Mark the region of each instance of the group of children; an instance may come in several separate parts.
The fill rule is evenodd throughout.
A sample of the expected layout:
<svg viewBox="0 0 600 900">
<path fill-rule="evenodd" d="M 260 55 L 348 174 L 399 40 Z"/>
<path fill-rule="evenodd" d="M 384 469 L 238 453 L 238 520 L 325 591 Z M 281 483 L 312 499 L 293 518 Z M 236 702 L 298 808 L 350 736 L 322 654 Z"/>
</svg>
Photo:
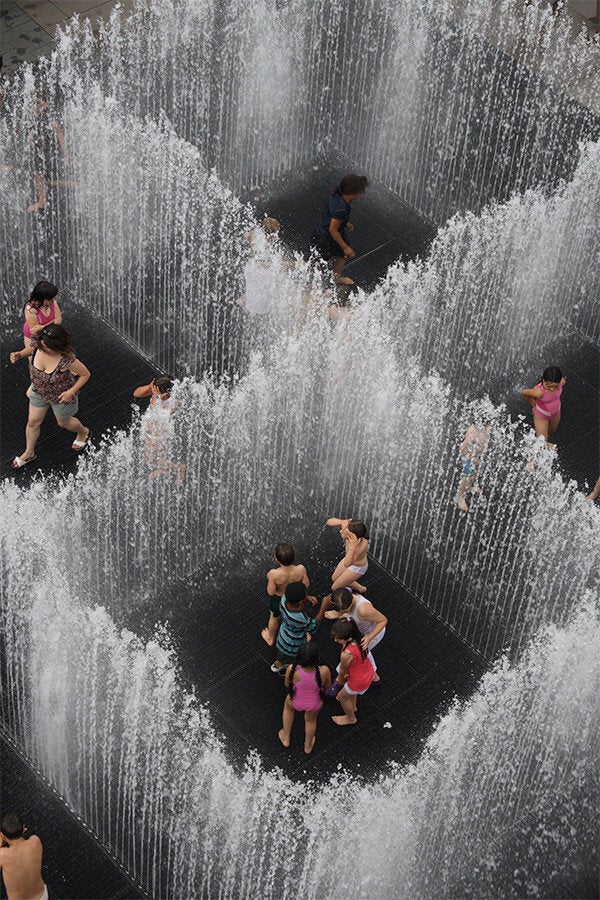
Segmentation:
<svg viewBox="0 0 600 900">
<path fill-rule="evenodd" d="M 331 575 L 332 591 L 320 602 L 306 591 L 311 584 L 305 567 L 294 563 L 294 548 L 289 544 L 280 542 L 275 549 L 276 566 L 267 573 L 267 591 L 270 609 L 268 625 L 260 632 L 267 645 L 275 647 L 277 658 L 271 666 L 272 671 L 284 677 L 288 690 L 283 711 L 283 724 L 278 736 L 284 747 L 289 747 L 295 712 L 303 712 L 305 717 L 305 753 L 310 754 L 315 744 L 317 717 L 325 698 L 338 699 L 344 714 L 332 716 L 333 722 L 340 727 L 357 723 L 357 698 L 381 680 L 371 651 L 384 637 L 388 619 L 363 596 L 367 589 L 357 581 L 368 569 L 368 534 L 364 522 L 358 519 L 329 518 L 326 525 L 339 528 L 345 547 L 345 555 Z M 340 645 L 340 661 L 333 683 L 328 667 L 319 664 L 318 648 L 311 639 L 323 618 L 335 620 L 331 630 L 332 639 Z"/>
</svg>

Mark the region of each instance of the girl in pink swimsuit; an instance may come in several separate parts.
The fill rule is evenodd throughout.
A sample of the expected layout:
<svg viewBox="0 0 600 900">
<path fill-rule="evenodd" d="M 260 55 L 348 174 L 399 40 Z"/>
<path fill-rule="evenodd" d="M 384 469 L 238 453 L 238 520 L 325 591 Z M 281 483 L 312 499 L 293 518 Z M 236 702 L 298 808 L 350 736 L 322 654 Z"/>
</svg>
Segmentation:
<svg viewBox="0 0 600 900">
<path fill-rule="evenodd" d="M 58 325 L 62 324 L 62 314 L 58 302 L 58 288 L 53 284 L 47 281 L 39 281 L 31 291 L 30 298 L 24 307 L 25 321 L 23 326 L 24 344 L 24 350 L 28 349 L 32 337 L 36 336 L 46 325 L 53 323 Z"/>
<path fill-rule="evenodd" d="M 544 370 L 541 381 L 532 389 L 523 389 L 522 394 L 532 408 L 536 436 L 543 436 L 549 449 L 554 448 L 554 444 L 549 443 L 549 439 L 556 430 L 560 421 L 561 411 L 561 398 L 563 387 L 566 383 L 566 379 L 562 375 L 560 368 L 556 366 L 550 366 Z"/>
<path fill-rule="evenodd" d="M 323 691 L 327 690 L 331 683 L 331 676 L 328 666 L 318 666 L 318 649 L 314 643 L 310 642 L 300 647 L 296 661 L 288 667 L 285 680 L 288 691 L 283 710 L 283 726 L 277 735 L 285 748 L 290 746 L 292 728 L 296 711 L 304 712 L 305 724 L 305 733 L 304 752 L 310 755 L 315 743 L 317 716 L 323 704 Z"/>
</svg>

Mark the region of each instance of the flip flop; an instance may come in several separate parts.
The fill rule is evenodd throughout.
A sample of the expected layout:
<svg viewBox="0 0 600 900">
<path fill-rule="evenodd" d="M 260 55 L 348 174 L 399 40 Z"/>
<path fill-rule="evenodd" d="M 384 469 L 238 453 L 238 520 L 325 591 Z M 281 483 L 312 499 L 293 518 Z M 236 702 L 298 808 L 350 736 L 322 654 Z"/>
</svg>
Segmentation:
<svg viewBox="0 0 600 900">
<path fill-rule="evenodd" d="M 90 428 L 88 434 L 85 441 L 74 440 L 71 446 L 71 450 L 77 453 L 81 453 L 89 444 L 93 435 Z"/>
<path fill-rule="evenodd" d="M 34 455 L 28 459 L 24 459 L 18 456 L 15 456 L 11 466 L 15 469 L 19 469 L 25 466 L 29 463 L 37 459 L 37 455 Z"/>
</svg>

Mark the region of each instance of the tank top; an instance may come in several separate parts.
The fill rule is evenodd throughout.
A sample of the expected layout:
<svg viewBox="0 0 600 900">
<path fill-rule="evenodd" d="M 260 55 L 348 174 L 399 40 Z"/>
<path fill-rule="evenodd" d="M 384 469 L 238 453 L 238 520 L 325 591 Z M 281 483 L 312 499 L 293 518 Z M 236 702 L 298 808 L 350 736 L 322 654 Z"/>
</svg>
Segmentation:
<svg viewBox="0 0 600 900">
<path fill-rule="evenodd" d="M 54 303 L 50 302 L 50 310 L 46 315 L 41 308 L 37 309 L 28 302 L 25 306 L 25 310 L 35 311 L 39 325 L 46 325 L 54 319 L 55 311 Z M 31 332 L 29 324 L 26 320 L 23 326 L 23 332 L 26 338 L 31 338 Z"/>
<path fill-rule="evenodd" d="M 363 637 L 369 635 L 373 631 L 377 623 L 360 618 L 358 613 L 359 607 L 365 603 L 371 605 L 369 601 L 363 597 L 355 597 L 355 609 L 351 612 L 344 612 L 344 617 L 348 619 L 352 619 L 356 624 Z"/>
<path fill-rule="evenodd" d="M 351 653 L 353 658 L 348 671 L 348 677 L 347 686 L 353 691 L 358 692 L 366 690 L 370 685 L 374 676 L 374 668 L 368 656 L 363 658 L 362 653 L 357 644 L 352 643 L 347 645 L 344 649 Z"/>
<path fill-rule="evenodd" d="M 535 386 L 543 391 L 542 397 L 536 400 L 536 408 L 544 417 L 551 418 L 557 414 L 561 408 L 561 396 L 563 387 L 562 384 L 553 392 L 549 392 L 544 389 L 542 382 Z"/>
<path fill-rule="evenodd" d="M 309 711 L 318 709 L 322 702 L 322 696 L 316 678 L 316 671 L 306 673 L 300 665 L 296 670 L 300 676 L 300 680 L 294 683 L 294 694 L 293 701 L 296 708 Z"/>
<path fill-rule="evenodd" d="M 34 362 L 37 351 L 29 359 L 29 368 L 32 387 L 43 400 L 50 403 L 57 402 L 59 397 L 63 392 L 71 389 L 77 380 L 77 376 L 69 371 L 68 368 L 76 358 L 72 355 L 62 356 L 55 370 L 49 373 L 36 368 Z"/>
</svg>

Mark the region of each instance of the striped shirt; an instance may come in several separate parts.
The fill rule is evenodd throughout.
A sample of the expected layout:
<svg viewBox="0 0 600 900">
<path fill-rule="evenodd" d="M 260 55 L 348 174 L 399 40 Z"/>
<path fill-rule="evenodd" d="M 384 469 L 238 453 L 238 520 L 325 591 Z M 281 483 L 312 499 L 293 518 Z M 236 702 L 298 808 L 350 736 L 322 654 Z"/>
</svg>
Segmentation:
<svg viewBox="0 0 600 900">
<path fill-rule="evenodd" d="M 278 658 L 282 661 L 288 660 L 292 661 L 296 658 L 299 648 L 306 643 L 306 635 L 315 631 L 319 624 L 317 620 L 301 610 L 294 611 L 287 609 L 287 602 L 284 594 L 281 600 L 280 606 L 281 616 L 281 623 L 277 634 L 276 645 Z"/>
</svg>

